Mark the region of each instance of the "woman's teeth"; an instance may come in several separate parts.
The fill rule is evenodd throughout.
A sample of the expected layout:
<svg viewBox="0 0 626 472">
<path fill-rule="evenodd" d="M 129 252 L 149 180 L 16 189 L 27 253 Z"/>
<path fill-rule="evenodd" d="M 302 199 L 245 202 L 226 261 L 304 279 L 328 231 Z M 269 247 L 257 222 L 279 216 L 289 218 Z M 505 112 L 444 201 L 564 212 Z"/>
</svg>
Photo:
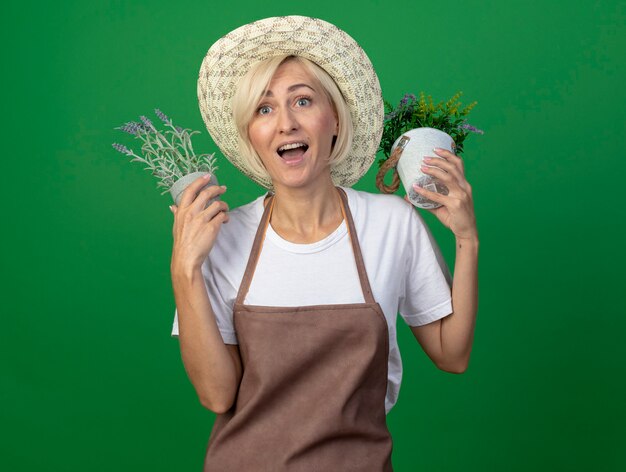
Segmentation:
<svg viewBox="0 0 626 472">
<path fill-rule="evenodd" d="M 282 145 L 277 151 L 280 156 L 283 157 L 287 154 L 288 155 L 299 155 L 304 153 L 309 147 L 304 143 L 291 143 L 293 144 Z"/>
</svg>

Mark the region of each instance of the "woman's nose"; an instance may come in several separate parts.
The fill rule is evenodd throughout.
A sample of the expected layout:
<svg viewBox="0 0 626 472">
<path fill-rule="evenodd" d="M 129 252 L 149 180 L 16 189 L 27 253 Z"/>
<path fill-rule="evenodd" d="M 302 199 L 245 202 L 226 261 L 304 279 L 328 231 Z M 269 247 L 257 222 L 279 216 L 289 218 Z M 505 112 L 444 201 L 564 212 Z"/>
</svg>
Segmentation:
<svg viewBox="0 0 626 472">
<path fill-rule="evenodd" d="M 279 116 L 278 123 L 279 131 L 283 133 L 288 133 L 297 129 L 298 127 L 298 123 L 295 115 L 292 110 L 286 108 L 279 111 Z"/>
</svg>

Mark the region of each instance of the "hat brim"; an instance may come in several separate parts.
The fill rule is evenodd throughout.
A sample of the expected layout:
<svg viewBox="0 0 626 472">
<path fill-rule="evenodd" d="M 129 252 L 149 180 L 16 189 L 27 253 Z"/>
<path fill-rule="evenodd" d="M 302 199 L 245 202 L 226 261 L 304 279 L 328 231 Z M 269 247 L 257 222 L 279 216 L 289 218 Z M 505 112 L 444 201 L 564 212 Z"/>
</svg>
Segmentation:
<svg viewBox="0 0 626 472">
<path fill-rule="evenodd" d="M 197 87 L 198 100 L 203 120 L 213 140 L 223 153 L 240 171 L 265 188 L 272 188 L 270 179 L 261 179 L 251 173 L 245 162 L 240 158 L 238 132 L 233 119 L 232 108 L 232 99 L 239 81 L 255 63 L 279 55 L 292 55 L 301 56 L 314 62 L 321 67 L 333 78 L 343 95 L 349 108 L 353 122 L 354 134 L 352 147 L 345 159 L 331 168 L 331 176 L 336 185 L 351 186 L 365 174 L 375 159 L 383 129 L 384 108 L 379 80 L 367 55 L 354 39 L 331 23 L 315 18 L 299 16 L 286 16 L 263 19 L 240 27 L 221 38 L 210 47 L 201 65 Z"/>
</svg>

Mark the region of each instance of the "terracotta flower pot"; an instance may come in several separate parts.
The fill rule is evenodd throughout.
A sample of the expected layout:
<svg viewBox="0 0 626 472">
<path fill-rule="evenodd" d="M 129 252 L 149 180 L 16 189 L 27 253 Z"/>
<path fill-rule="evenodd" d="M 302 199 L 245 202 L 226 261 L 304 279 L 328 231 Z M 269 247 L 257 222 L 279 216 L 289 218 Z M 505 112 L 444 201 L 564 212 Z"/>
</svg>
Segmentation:
<svg viewBox="0 0 626 472">
<path fill-rule="evenodd" d="M 170 193 L 175 202 L 176 205 L 179 206 L 184 190 L 194 181 L 201 176 L 206 175 L 208 172 L 193 172 L 182 177 L 173 184 L 170 189 Z M 210 176 L 208 183 L 199 190 L 198 193 L 209 186 L 218 185 L 218 181 L 214 174 Z M 208 201 L 205 208 L 209 206 L 214 200 L 219 200 L 219 196 Z"/>
<path fill-rule="evenodd" d="M 424 188 L 444 195 L 448 195 L 448 188 L 436 178 L 421 171 L 421 166 L 426 164 L 422 161 L 425 156 L 443 159 L 436 155 L 432 148 L 436 147 L 448 150 L 454 153 L 456 148 L 454 141 L 447 133 L 433 128 L 423 127 L 405 132 L 397 139 L 391 149 L 391 154 L 399 146 L 404 148 L 397 164 L 397 170 L 408 197 L 412 204 L 420 208 L 429 209 L 440 207 L 441 205 L 418 194 L 413 188 L 413 184 L 416 183 Z"/>
</svg>

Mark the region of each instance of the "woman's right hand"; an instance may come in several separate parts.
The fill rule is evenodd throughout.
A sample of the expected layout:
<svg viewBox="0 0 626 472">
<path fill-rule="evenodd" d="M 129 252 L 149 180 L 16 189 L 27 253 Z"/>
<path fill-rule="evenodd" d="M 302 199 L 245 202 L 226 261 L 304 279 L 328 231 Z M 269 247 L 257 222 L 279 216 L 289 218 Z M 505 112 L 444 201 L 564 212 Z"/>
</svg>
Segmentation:
<svg viewBox="0 0 626 472">
<path fill-rule="evenodd" d="M 227 187 L 212 185 L 200 191 L 206 184 L 210 174 L 206 174 L 193 181 L 184 191 L 178 206 L 172 204 L 170 208 L 174 214 L 173 237 L 174 238 L 171 265 L 172 271 L 183 271 L 187 273 L 201 266 L 208 255 L 214 244 L 222 224 L 228 222 L 228 204 L 218 199 L 205 208 L 208 201 L 225 193 Z"/>
</svg>

